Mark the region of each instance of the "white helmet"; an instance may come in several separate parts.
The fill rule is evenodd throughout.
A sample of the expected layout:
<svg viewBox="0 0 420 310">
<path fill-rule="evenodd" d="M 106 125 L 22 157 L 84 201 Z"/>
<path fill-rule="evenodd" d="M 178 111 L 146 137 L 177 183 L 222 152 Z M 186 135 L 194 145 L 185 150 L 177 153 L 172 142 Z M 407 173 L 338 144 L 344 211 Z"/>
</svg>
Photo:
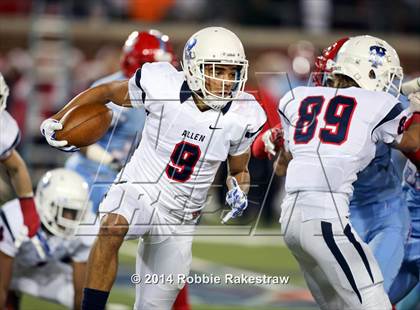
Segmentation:
<svg viewBox="0 0 420 310">
<path fill-rule="evenodd" d="M 2 74 L 0 72 L 0 112 L 4 110 L 6 108 L 6 104 L 9 93 L 9 89 L 4 79 Z"/>
<path fill-rule="evenodd" d="M 88 185 L 81 176 L 74 172 L 63 168 L 60 168 L 49 171 L 42 177 L 37 186 L 35 198 L 36 205 L 42 224 L 53 234 L 60 237 L 67 238 L 72 236 L 81 220 L 85 210 L 89 211 L 91 207 L 89 200 L 89 192 Z"/>
<path fill-rule="evenodd" d="M 244 89 L 247 78 L 248 65 L 243 46 L 239 38 L 234 33 L 227 29 L 220 27 L 208 27 L 197 32 L 189 39 L 184 48 L 182 65 L 189 88 L 206 104 L 212 108 L 218 110 L 222 108 L 230 101 L 238 97 Z M 214 65 L 236 65 L 238 68 L 235 80 L 228 80 L 216 78 L 214 72 Z M 206 89 L 205 82 L 205 78 L 214 79 L 222 82 L 222 94 L 215 94 Z M 205 75 L 204 65 L 213 65 L 213 76 L 209 75 Z M 225 93 L 226 84 L 234 84 L 232 90 Z"/>
<path fill-rule="evenodd" d="M 388 92 L 398 97 L 400 92 L 403 75 L 403 71 L 401 67 L 398 55 L 394 48 L 385 41 L 375 37 L 365 35 L 353 37 L 346 41 L 337 53 L 336 60 L 331 73 L 344 75 L 351 78 L 362 88 L 375 91 L 381 91 Z"/>
</svg>

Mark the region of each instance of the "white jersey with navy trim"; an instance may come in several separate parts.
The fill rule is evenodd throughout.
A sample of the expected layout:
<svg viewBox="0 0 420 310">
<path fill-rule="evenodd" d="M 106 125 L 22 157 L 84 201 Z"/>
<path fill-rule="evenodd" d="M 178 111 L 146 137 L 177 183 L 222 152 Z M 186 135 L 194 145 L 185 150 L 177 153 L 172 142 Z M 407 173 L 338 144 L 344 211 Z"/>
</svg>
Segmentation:
<svg viewBox="0 0 420 310">
<path fill-rule="evenodd" d="M 293 158 L 288 167 L 286 181 L 286 191 L 290 193 L 300 191 L 314 191 L 342 193 L 349 196 L 353 190 L 352 184 L 357 178 L 357 173 L 365 168 L 374 157 L 375 153 L 375 143 L 381 141 L 387 143 L 400 142 L 404 122 L 409 112 L 403 109 L 396 98 L 384 92 L 375 92 L 354 87 L 339 89 L 324 87 L 298 87 L 286 94 L 280 101 L 279 110 L 285 134 L 285 140 Z"/>
<path fill-rule="evenodd" d="M 18 249 L 15 245 L 15 239 L 19 234 L 23 226 L 23 217 L 18 198 L 4 204 L 0 209 L 0 251 L 9 256 L 13 257 L 17 266 L 26 267 L 34 267 L 42 264 L 69 259 L 75 262 L 86 262 L 93 242 L 98 230 L 98 225 L 92 225 L 89 230 L 90 234 L 86 233 L 82 236 L 75 236 L 67 239 L 51 235 L 41 230 L 38 231 L 38 235 L 45 253 L 46 253 L 46 258 L 42 260 L 31 241 L 24 241 Z"/>
<path fill-rule="evenodd" d="M 4 110 L 5 111 L 0 111 L 0 160 L 6 158 L 15 147 L 16 147 L 20 140 L 20 132 L 18 126 L 16 122 L 13 118 L 8 112 Z"/>
<path fill-rule="evenodd" d="M 189 213 L 197 211 L 204 207 L 208 189 L 211 185 L 221 162 L 225 161 L 229 155 L 239 155 L 249 150 L 250 145 L 266 121 L 265 113 L 252 95 L 245 93 L 241 93 L 238 99 L 230 102 L 219 112 L 211 109 L 203 112 L 198 109 L 192 98 L 192 94 L 187 85 L 184 73 L 176 71 L 174 67 L 167 63 L 148 63 L 143 65 L 129 81 L 129 96 L 134 107 L 145 107 L 147 115 L 142 141 L 121 175 L 121 181 L 126 181 L 137 184 L 145 189 L 152 201 L 156 201 L 157 205 L 173 211 L 183 210 Z"/>
</svg>

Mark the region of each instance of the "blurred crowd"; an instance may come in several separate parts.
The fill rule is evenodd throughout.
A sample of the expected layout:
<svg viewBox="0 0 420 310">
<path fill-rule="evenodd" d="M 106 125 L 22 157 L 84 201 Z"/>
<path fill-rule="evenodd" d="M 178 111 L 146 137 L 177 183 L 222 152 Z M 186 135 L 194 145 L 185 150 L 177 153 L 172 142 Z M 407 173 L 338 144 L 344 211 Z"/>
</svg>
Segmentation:
<svg viewBox="0 0 420 310">
<path fill-rule="evenodd" d="M 181 21 L 207 23 L 226 22 L 244 25 L 300 27 L 313 32 L 325 32 L 331 29 L 380 31 L 393 32 L 418 33 L 420 29 L 420 21 L 417 16 L 420 6 L 420 2 L 416 0 L 298 0 L 165 0 L 92 0 L 88 1 L 54 0 L 40 0 L 36 1 L 24 0 L 1 0 L 0 5 L 0 14 L 16 14 L 25 15 L 47 5 L 52 11 L 64 8 L 69 17 L 78 18 L 102 18 L 127 21 L 134 20 L 146 22 L 173 21 Z"/>
<path fill-rule="evenodd" d="M 47 79 L 34 81 L 33 76 L 35 70 L 40 67 L 48 60 L 41 57 L 35 57 L 28 49 L 18 48 L 11 49 L 3 54 L 0 53 L 0 71 L 4 76 L 10 89 L 10 94 L 8 102 L 8 110 L 14 117 L 17 121 L 24 135 L 25 133 L 25 117 L 28 106 L 32 101 L 31 95 L 34 91 L 34 86 L 37 93 L 42 95 L 42 109 L 41 116 L 45 117 L 50 115 L 54 112 L 70 98 L 89 87 L 93 82 L 99 78 L 119 70 L 120 47 L 109 46 L 105 46 L 99 49 L 94 57 L 90 59 L 80 48 L 72 47 L 68 52 L 70 56 L 67 64 L 60 64 L 67 67 L 67 79 L 69 83 L 65 89 L 55 89 L 56 84 Z M 50 72 L 44 72 L 45 75 Z"/>
<path fill-rule="evenodd" d="M 327 32 L 331 29 L 342 29 L 382 31 L 394 31 L 407 33 L 420 31 L 420 21 L 414 14 L 420 7 L 420 2 L 415 0 L 389 1 L 337 0 L 303 0 L 297 1 L 275 0 L 103 0 L 78 1 L 42 0 L 37 1 L 21 0 L 1 0 L 0 5 L 0 14 L 27 15 L 37 12 L 59 14 L 65 13 L 73 18 L 98 18 L 124 21 L 129 20 L 148 21 L 152 22 L 167 21 L 218 23 L 235 23 L 243 25 L 264 26 L 301 27 L 310 32 Z M 86 89 L 96 80 L 120 70 L 121 45 L 104 45 L 93 53 L 88 51 L 87 46 L 76 46 L 67 41 L 61 51 L 52 49 L 53 41 L 46 41 L 42 44 L 31 42 L 27 48 L 16 48 L 0 51 L 0 69 L 10 89 L 10 94 L 7 109 L 17 121 L 22 133 L 24 143 L 20 143 L 20 148 L 29 148 L 29 151 L 23 150 L 23 154 L 32 170 L 44 171 L 47 164 L 53 167 L 63 164 L 66 156 L 57 151 L 57 161 L 51 161 L 47 163 L 43 160 L 45 152 L 51 152 L 51 148 L 42 148 L 45 144 L 38 130 L 40 122 L 60 109 L 70 98 Z M 315 60 L 320 51 L 310 41 L 298 41 L 290 44 L 287 49 L 255 50 L 247 51 L 250 63 L 249 79 L 247 83 L 247 91 L 254 93 L 258 99 L 272 102 L 273 106 L 290 88 L 310 83 Z M 261 204 L 266 197 L 263 219 L 268 223 L 275 217 L 272 212 L 278 212 L 274 206 L 280 205 L 274 201 L 279 198 L 273 192 L 266 196 L 268 185 L 267 175 L 272 175 L 272 164 L 268 161 L 263 161 L 253 158 L 250 163 L 255 187 L 251 189 L 249 200 L 251 204 Z M 283 178 L 274 178 L 270 188 L 275 189 L 280 188 Z M 418 75 L 419 65 L 415 68 L 404 68 L 407 71 Z M 224 200 L 224 189 L 218 192 L 221 204 Z M 175 52 L 180 57 L 182 50 L 182 46 L 178 45 Z M 219 174 L 219 180 L 224 180 L 224 176 Z M 260 208 L 250 208 L 257 213 Z M 256 215 L 249 211 L 250 218 Z M 35 177 L 42 172 L 34 172 Z M 221 169 L 221 174 L 225 173 L 225 169 Z M 31 144 L 36 146 L 31 149 Z"/>
<path fill-rule="evenodd" d="M 47 62 L 52 60 L 48 58 L 48 53 L 41 53 L 34 54 L 30 49 L 14 48 L 0 55 L 0 69 L 11 90 L 8 105 L 9 112 L 14 116 L 25 135 L 26 111 L 29 105 L 35 101 L 32 95 L 35 90 L 38 95 L 42 96 L 41 100 L 36 100 L 42 104 L 40 117 L 47 117 L 59 109 L 67 100 L 90 86 L 93 82 L 99 78 L 115 72 L 119 70 L 121 47 L 105 45 L 89 58 L 81 48 L 73 46 L 67 50 L 68 58 L 67 63 L 60 63 L 59 67 L 67 67 L 66 89 L 56 89 L 61 85 L 57 83 L 57 73 L 51 72 L 51 66 L 46 66 Z M 252 91 L 259 89 L 263 89 L 273 102 L 277 100 L 292 87 L 307 84 L 314 62 L 317 51 L 310 41 L 300 41 L 290 45 L 287 51 L 270 51 L 259 54 L 256 59 L 251 59 L 251 70 L 247 90 Z M 34 72 L 37 72 L 36 80 L 34 80 Z M 52 78 L 47 77 L 52 74 Z"/>
</svg>

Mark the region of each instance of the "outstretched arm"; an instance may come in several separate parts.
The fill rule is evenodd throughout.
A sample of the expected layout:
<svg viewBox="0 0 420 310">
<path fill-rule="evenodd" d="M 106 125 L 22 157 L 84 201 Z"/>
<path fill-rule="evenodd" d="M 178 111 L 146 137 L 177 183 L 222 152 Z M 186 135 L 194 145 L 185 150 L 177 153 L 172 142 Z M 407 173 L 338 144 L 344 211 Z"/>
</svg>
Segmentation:
<svg viewBox="0 0 420 310">
<path fill-rule="evenodd" d="M 33 192 L 31 180 L 25 163 L 17 151 L 13 150 L 7 158 L 0 161 L 5 167 L 7 171 L 16 194 L 19 198 L 26 197 L 33 197 Z"/>
<path fill-rule="evenodd" d="M 16 150 L 12 150 L 9 156 L 2 160 L 1 163 L 5 166 L 16 194 L 19 199 L 19 201 L 22 212 L 24 224 L 28 228 L 27 235 L 32 238 L 36 233 L 40 226 L 40 220 L 35 205 L 33 196 L 32 184 L 26 164 Z"/>
<path fill-rule="evenodd" d="M 98 103 L 107 104 L 108 102 L 112 102 L 118 105 L 126 107 L 131 107 L 131 104 L 128 93 L 128 79 L 123 81 L 117 81 L 104 84 L 91 88 L 81 93 L 74 98 L 56 114 L 51 118 L 58 120 L 62 118 L 66 112 L 73 108 L 77 106 L 81 106 L 87 104 Z"/>
<path fill-rule="evenodd" d="M 59 122 L 61 119 L 70 109 L 81 106 L 95 103 L 99 103 L 104 105 L 111 101 L 119 105 L 127 107 L 131 107 L 128 91 L 128 80 L 123 81 L 119 81 L 103 84 L 89 89 L 83 92 L 70 101 L 70 102 L 57 113 L 50 118 L 43 121 L 40 128 L 42 133 L 50 145 L 63 151 L 72 152 L 77 150 L 77 146 L 69 145 L 66 140 L 56 140 L 55 136 L 55 132 L 62 129 L 63 125 Z"/>
</svg>

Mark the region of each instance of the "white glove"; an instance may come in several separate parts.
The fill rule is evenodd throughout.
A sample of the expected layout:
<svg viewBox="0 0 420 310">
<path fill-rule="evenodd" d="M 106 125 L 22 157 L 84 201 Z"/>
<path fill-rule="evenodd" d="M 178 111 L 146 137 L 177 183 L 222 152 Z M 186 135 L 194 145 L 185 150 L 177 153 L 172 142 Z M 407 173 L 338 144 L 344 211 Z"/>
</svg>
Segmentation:
<svg viewBox="0 0 420 310">
<path fill-rule="evenodd" d="M 410 104 L 410 108 L 411 112 L 420 112 L 420 92 L 416 92 L 408 95 L 408 97 Z"/>
<path fill-rule="evenodd" d="M 264 144 L 264 149 L 267 154 L 268 154 L 268 158 L 271 160 L 276 154 L 276 153 L 281 147 L 284 144 L 283 131 L 281 128 L 275 127 L 270 129 L 263 133 L 262 138 L 261 138 Z"/>
<path fill-rule="evenodd" d="M 47 119 L 42 122 L 40 129 L 42 134 L 46 139 L 49 145 L 66 152 L 73 152 L 78 150 L 78 148 L 72 145 L 68 145 L 68 142 L 65 140 L 56 140 L 55 137 L 55 131 L 63 129 L 63 125 L 58 121 L 54 119 Z"/>
<path fill-rule="evenodd" d="M 22 244 L 27 241 L 31 241 L 35 248 L 39 256 L 42 260 L 45 260 L 46 256 L 46 254 L 42 246 L 39 238 L 37 234 L 31 238 L 28 237 L 28 229 L 24 224 L 15 237 L 14 245 L 18 250 Z"/>
<path fill-rule="evenodd" d="M 272 136 L 272 129 L 267 129 L 262 136 L 262 140 L 264 144 L 264 151 L 274 156 L 276 155 L 275 149 L 275 145 L 272 140 L 271 138 Z"/>
<path fill-rule="evenodd" d="M 243 211 L 247 208 L 248 204 L 248 202 L 246 194 L 241 190 L 237 181 L 233 176 L 231 179 L 232 189 L 227 193 L 226 198 L 226 203 L 231 207 L 231 211 L 230 211 L 226 214 L 222 220 L 223 225 L 224 224 L 232 218 L 235 218 L 242 215 Z"/>
</svg>

